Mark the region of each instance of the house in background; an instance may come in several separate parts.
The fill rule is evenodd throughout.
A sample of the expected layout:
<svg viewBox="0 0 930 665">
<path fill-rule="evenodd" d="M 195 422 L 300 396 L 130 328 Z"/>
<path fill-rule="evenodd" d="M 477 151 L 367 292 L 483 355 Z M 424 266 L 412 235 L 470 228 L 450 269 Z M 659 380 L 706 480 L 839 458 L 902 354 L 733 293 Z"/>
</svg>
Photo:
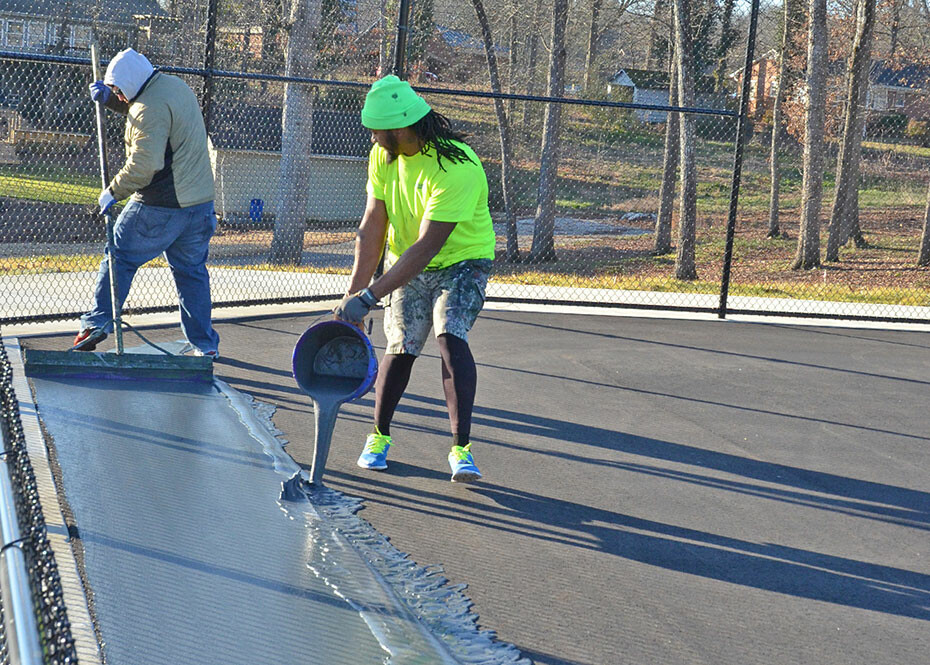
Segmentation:
<svg viewBox="0 0 930 665">
<path fill-rule="evenodd" d="M 777 49 L 771 49 L 753 61 L 750 70 L 750 83 L 747 110 L 748 116 L 753 119 L 761 119 L 766 111 L 774 108 L 774 101 L 778 87 L 778 53 Z M 739 68 L 730 74 L 729 78 L 734 81 L 734 89 L 738 91 L 742 90 L 744 68 Z"/>
<path fill-rule="evenodd" d="M 869 79 L 866 107 L 873 116 L 894 113 L 903 115 L 910 119 L 921 119 L 930 117 L 930 66 L 914 64 L 892 65 L 877 61 L 872 63 Z M 750 81 L 749 116 L 755 119 L 761 118 L 765 111 L 773 107 L 778 88 L 778 53 L 774 48 L 753 62 Z M 831 87 L 842 86 L 835 92 L 840 93 L 846 77 L 847 63 L 843 58 L 830 61 Z M 729 75 L 736 83 L 737 90 L 742 86 L 742 67 Z"/>
<path fill-rule="evenodd" d="M 215 211 L 219 217 L 230 223 L 269 223 L 275 213 L 281 192 L 280 177 L 282 109 L 276 106 L 258 106 L 236 102 L 216 104 L 211 137 L 210 154 L 216 181 Z M 321 108 L 315 108 L 312 115 L 311 149 L 307 159 L 309 181 L 317 185 L 310 188 L 306 219 L 327 222 L 356 221 L 364 211 L 366 200 L 367 156 L 371 146 L 370 132 L 362 126 L 358 112 Z"/>
<path fill-rule="evenodd" d="M 923 119 L 930 118 L 930 66 L 910 64 L 899 67 L 893 67 L 881 62 L 877 62 L 872 65 L 870 76 L 870 86 L 867 97 L 866 108 L 873 112 L 899 113 L 910 119 Z"/>
<path fill-rule="evenodd" d="M 0 49 L 31 54 L 52 54 L 81 57 L 87 57 L 95 27 L 98 33 L 96 37 L 104 51 L 113 48 L 117 50 L 136 43 L 137 15 L 167 16 L 156 0 L 0 0 Z"/>
<path fill-rule="evenodd" d="M 669 105 L 669 76 L 667 72 L 628 68 L 619 70 L 607 83 L 607 91 L 609 96 L 639 104 L 660 105 L 665 106 Z M 712 76 L 702 75 L 696 84 L 696 106 L 706 108 L 722 108 L 724 100 L 720 94 L 714 92 L 715 84 Z M 665 123 L 667 112 L 648 109 L 634 109 L 635 116 L 643 123 Z"/>
</svg>

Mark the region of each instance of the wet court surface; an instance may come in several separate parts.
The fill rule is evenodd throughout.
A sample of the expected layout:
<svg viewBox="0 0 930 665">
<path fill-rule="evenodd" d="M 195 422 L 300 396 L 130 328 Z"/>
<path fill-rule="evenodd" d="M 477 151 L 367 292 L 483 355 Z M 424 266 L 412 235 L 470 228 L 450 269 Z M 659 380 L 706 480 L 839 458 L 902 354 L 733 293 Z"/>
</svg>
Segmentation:
<svg viewBox="0 0 930 665">
<path fill-rule="evenodd" d="M 371 425 L 372 393 L 341 409 L 324 478 L 327 487 L 363 500 L 362 517 L 420 566 L 441 565 L 452 584 L 463 584 L 481 625 L 537 663 L 600 665 L 627 663 L 923 663 L 930 644 L 927 628 L 930 617 L 930 433 L 925 416 L 930 373 L 930 333 L 805 326 L 485 311 L 471 336 L 479 377 L 472 447 L 485 479 L 471 487 L 451 484 L 445 459 L 449 444 L 437 349 L 431 342 L 418 362 L 392 428 L 394 442 L 385 472 L 364 471 L 354 465 Z M 284 513 L 272 486 L 281 479 L 271 469 L 252 468 L 263 448 L 200 455 L 151 443 L 161 431 L 217 443 L 210 436 L 192 435 L 179 416 L 158 424 L 147 417 L 129 439 L 94 461 L 103 469 L 111 454 L 137 470 L 112 490 L 115 506 L 143 482 L 149 457 L 179 456 L 189 472 L 170 480 L 181 485 L 149 514 L 129 515 L 118 539 L 135 547 L 142 527 L 167 530 L 189 518 L 187 502 L 222 488 L 212 469 L 240 474 L 244 500 L 255 504 L 262 530 Z M 290 353 L 299 335 L 322 315 L 318 310 L 305 316 L 269 317 L 218 323 L 222 344 L 216 375 L 235 389 L 275 408 L 271 418 L 290 457 L 309 467 L 314 433 L 312 405 L 290 377 Z M 350 610 L 321 599 L 331 591 L 306 569 L 307 553 L 285 550 L 265 577 L 304 584 L 320 593 L 307 601 L 322 603 L 365 635 L 376 659 L 343 662 L 379 662 L 377 643 Z M 282 618 L 275 640 L 300 642 L 310 632 L 331 627 Z M 179 567 L 198 550 L 182 541 L 154 557 L 159 566 Z M 60 385 L 48 403 L 72 410 L 67 391 Z M 108 540 L 99 545 L 141 559 L 146 556 Z M 371 338 L 380 355 L 384 341 L 378 320 Z M 152 330 L 155 340 L 177 339 L 177 330 Z M 222 532 L 220 509 L 202 512 Z M 103 528 L 83 525 L 75 506 L 81 536 Z M 41 412 L 44 387 L 36 387 Z M 128 452 L 144 444 L 145 455 Z"/>
<path fill-rule="evenodd" d="M 186 382 L 56 380 L 44 378 L 34 380 L 41 416 L 54 447 L 69 508 L 83 553 L 84 576 L 93 592 L 94 611 L 107 663 L 253 663 L 274 662 L 336 664 L 379 663 L 390 653 L 396 663 L 450 663 L 455 662 L 386 589 L 346 540 L 328 531 L 329 522 L 307 503 L 277 500 L 287 464 L 275 459 L 250 432 L 222 392 L 213 387 Z"/>
</svg>

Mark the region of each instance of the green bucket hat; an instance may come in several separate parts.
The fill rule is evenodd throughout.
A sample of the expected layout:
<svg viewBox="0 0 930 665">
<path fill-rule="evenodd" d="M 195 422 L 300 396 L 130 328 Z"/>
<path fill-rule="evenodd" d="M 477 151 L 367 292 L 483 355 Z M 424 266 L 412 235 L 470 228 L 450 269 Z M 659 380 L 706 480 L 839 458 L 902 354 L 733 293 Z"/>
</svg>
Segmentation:
<svg viewBox="0 0 930 665">
<path fill-rule="evenodd" d="M 361 116 L 362 125 L 371 130 L 386 130 L 403 128 L 414 124 L 429 113 L 431 108 L 427 102 L 413 90 L 409 83 L 400 79 L 394 75 L 388 75 L 374 83 L 367 94 Z"/>
</svg>

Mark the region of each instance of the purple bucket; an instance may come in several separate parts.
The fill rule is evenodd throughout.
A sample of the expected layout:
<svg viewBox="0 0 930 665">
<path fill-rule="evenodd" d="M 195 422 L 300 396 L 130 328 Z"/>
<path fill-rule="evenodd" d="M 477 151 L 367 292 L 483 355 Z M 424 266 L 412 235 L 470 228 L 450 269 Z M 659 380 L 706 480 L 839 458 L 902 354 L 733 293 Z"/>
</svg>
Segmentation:
<svg viewBox="0 0 930 665">
<path fill-rule="evenodd" d="M 295 345 L 292 360 L 293 374 L 300 388 L 314 399 L 322 397 L 321 392 L 326 392 L 325 397 L 337 403 L 352 401 L 367 393 L 375 380 L 378 366 L 376 354 L 368 337 L 357 327 L 342 321 L 330 320 L 315 324 L 304 332 Z"/>
</svg>

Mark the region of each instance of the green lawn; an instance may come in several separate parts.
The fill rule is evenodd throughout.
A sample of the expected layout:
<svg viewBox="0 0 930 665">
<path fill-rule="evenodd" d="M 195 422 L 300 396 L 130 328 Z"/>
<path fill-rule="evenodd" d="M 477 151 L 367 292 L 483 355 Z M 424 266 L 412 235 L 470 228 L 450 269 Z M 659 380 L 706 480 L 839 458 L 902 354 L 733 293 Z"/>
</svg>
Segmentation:
<svg viewBox="0 0 930 665">
<path fill-rule="evenodd" d="M 96 202 L 101 189 L 99 178 L 78 174 L 63 168 L 45 167 L 41 169 L 4 166 L 0 168 L 0 196 L 53 203 L 70 204 L 92 204 Z"/>
</svg>

